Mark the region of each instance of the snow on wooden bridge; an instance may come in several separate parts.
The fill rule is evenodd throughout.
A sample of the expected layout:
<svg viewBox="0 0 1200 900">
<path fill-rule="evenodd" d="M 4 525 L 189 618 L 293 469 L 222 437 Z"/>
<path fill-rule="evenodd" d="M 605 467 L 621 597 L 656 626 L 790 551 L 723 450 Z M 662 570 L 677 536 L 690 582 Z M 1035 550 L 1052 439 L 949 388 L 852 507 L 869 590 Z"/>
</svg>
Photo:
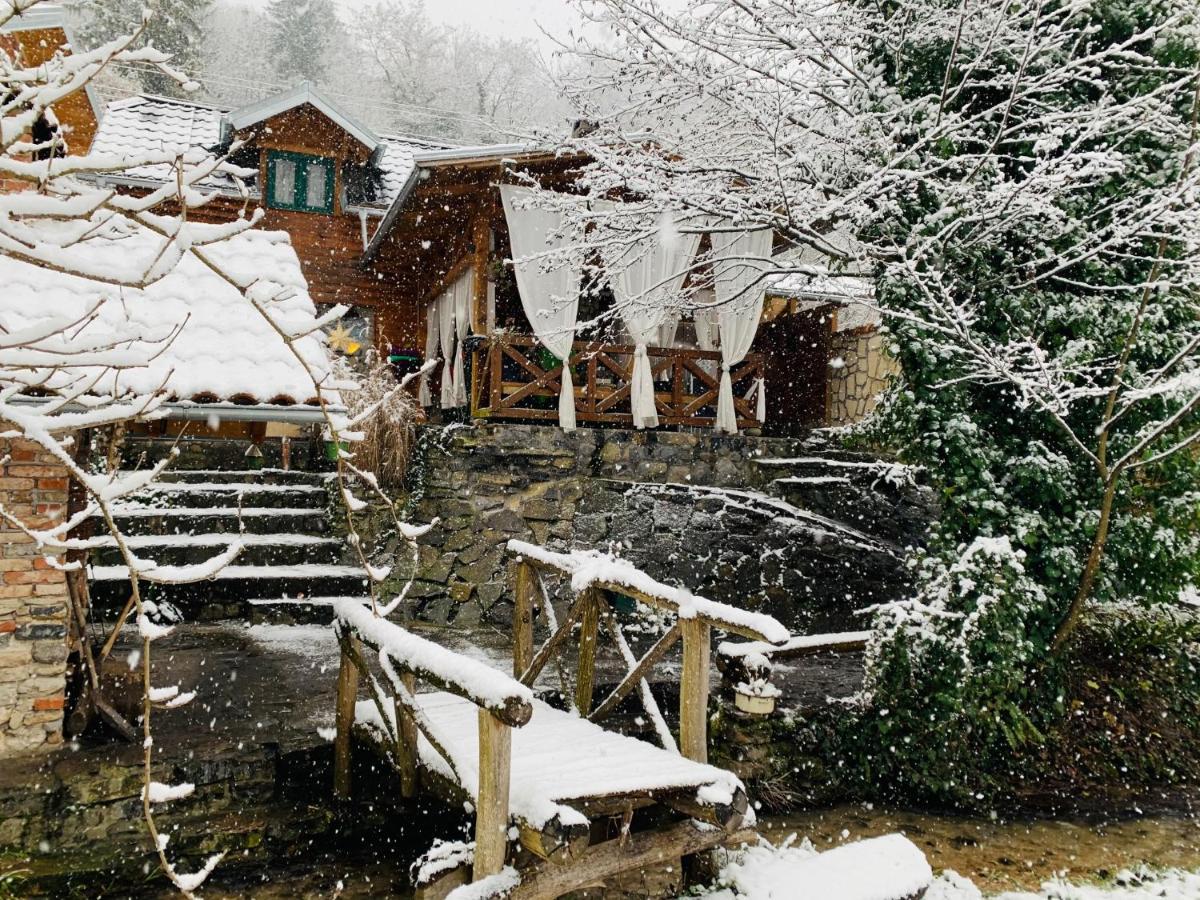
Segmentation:
<svg viewBox="0 0 1200 900">
<path fill-rule="evenodd" d="M 413 797 L 420 786 L 473 805 L 476 816 L 474 848 L 427 860 L 428 880 L 418 885 L 420 897 L 439 897 L 471 875 L 470 897 L 552 898 L 642 869 L 675 867 L 683 857 L 752 837 L 753 817 L 743 785 L 729 772 L 707 764 L 707 716 L 712 628 L 773 645 L 786 641 L 790 633 L 774 618 L 717 603 L 656 581 L 625 562 L 597 551 L 558 553 L 516 540 L 507 544 L 515 564 L 513 640 L 514 677 L 443 648 L 377 616 L 358 601 L 343 601 L 334 605 L 342 658 L 338 682 L 335 794 L 349 797 L 351 729 L 388 757 L 398 771 L 402 795 Z M 569 713 L 536 699 L 530 687 L 548 663 L 559 658 L 578 625 L 578 664 Z M 674 644 L 683 641 L 678 745 L 650 690 L 646 676 Z M 630 598 L 675 621 L 639 659 L 623 633 L 613 604 Z M 663 746 L 608 731 L 598 725 L 636 690 Z M 629 672 L 599 703 L 595 703 L 596 652 L 602 628 L 627 664 Z M 557 621 L 541 576 L 569 579 L 573 599 L 563 621 Z M 539 610 L 552 633 L 535 653 L 533 642 L 535 610 Z M 359 680 L 364 680 L 371 699 L 357 701 Z M 417 681 L 437 690 L 418 694 Z"/>
</svg>

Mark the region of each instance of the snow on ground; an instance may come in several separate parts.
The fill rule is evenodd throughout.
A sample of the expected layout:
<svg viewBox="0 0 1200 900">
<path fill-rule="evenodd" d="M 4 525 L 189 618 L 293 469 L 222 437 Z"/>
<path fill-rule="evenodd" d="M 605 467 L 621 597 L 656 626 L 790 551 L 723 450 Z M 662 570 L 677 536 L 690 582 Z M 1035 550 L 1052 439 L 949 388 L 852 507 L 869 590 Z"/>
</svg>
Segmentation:
<svg viewBox="0 0 1200 900">
<path fill-rule="evenodd" d="M 921 875 L 920 851 L 900 835 L 890 835 L 885 838 L 863 841 L 818 854 L 808 839 L 793 845 L 790 838 L 777 847 L 765 843 L 730 853 L 715 885 L 698 900 L 901 900 L 915 893 L 909 886 Z M 1074 885 L 1058 880 L 1046 882 L 1038 892 L 1007 892 L 985 895 L 969 880 L 950 870 L 935 878 L 923 898 L 927 900 L 1053 900 L 1200 900 L 1200 872 L 1120 872 L 1111 885 Z M 928 865 L 923 866 L 928 879 Z"/>
<path fill-rule="evenodd" d="M 270 651 L 288 653 L 323 663 L 337 662 L 341 656 L 333 626 L 320 624 L 255 624 L 239 628 L 254 641 Z"/>
</svg>

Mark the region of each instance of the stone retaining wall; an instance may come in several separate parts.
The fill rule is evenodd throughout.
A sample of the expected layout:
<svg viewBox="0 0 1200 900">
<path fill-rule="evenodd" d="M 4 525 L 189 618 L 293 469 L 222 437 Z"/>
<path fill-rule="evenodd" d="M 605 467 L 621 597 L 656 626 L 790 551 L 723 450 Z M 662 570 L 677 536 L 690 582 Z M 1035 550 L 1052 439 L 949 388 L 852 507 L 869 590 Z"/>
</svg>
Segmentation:
<svg viewBox="0 0 1200 900">
<path fill-rule="evenodd" d="M 581 429 L 568 435 L 553 427 L 506 425 L 425 429 L 419 500 L 410 514 L 413 521 L 441 520 L 421 542 L 418 578 L 412 592 L 419 617 L 437 622 L 508 624 L 511 612 L 505 544 L 512 537 L 552 546 L 612 548 L 654 576 L 740 606 L 770 611 L 794 629 L 851 626 L 853 610 L 893 595 L 904 587 L 897 548 L 825 517 L 808 513 L 762 492 L 773 476 L 754 460 L 798 454 L 796 440 L 694 433 Z"/>
<path fill-rule="evenodd" d="M 832 340 L 831 355 L 834 360 L 840 360 L 841 364 L 830 370 L 828 419 L 831 426 L 847 425 L 863 420 L 875 409 L 879 397 L 899 373 L 899 366 L 887 353 L 883 336 L 874 327 L 835 333 Z"/>
<path fill-rule="evenodd" d="M 67 586 L 65 573 L 51 567 L 29 537 L 0 522 L 0 671 L 0 758 L 61 743 L 66 671 Z M 66 515 L 68 480 L 66 469 L 33 442 L 16 439 L 0 441 L 0 458 L 9 460 L 0 468 L 0 505 L 31 527 L 44 527 Z"/>
</svg>

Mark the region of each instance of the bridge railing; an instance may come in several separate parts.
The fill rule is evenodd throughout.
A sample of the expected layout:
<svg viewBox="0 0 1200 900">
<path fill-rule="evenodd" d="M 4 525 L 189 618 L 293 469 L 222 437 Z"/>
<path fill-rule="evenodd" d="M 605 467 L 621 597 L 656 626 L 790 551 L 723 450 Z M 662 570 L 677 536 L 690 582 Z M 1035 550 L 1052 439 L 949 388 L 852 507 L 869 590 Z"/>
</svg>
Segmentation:
<svg viewBox="0 0 1200 900">
<path fill-rule="evenodd" d="M 402 796 L 414 797 L 418 787 L 418 742 L 421 735 L 444 760 L 456 782 L 465 784 L 452 753 L 444 746 L 415 699 L 418 679 L 469 701 L 478 707 L 479 758 L 474 859 L 475 879 L 501 872 L 505 864 L 510 804 L 511 728 L 523 726 L 531 719 L 533 695 L 529 688 L 484 663 L 450 651 L 380 617 L 356 600 L 342 600 L 335 605 L 335 627 L 342 652 L 337 687 L 334 796 L 344 800 L 349 798 L 351 777 L 351 738 L 360 679 L 366 677 L 366 686 L 378 713 L 377 725 L 392 746 L 400 774 Z M 376 657 L 383 684 L 368 663 L 368 650 Z"/>
<path fill-rule="evenodd" d="M 698 762 L 706 762 L 711 636 L 713 628 L 771 645 L 787 641 L 791 634 L 776 619 L 697 596 L 684 589 L 659 582 L 626 561 L 598 551 L 556 552 L 518 540 L 509 540 L 507 550 L 514 559 L 513 673 L 523 685 L 532 686 L 551 659 L 558 657 L 577 623 L 580 627 L 573 701 L 579 714 L 596 723 L 613 713 L 624 698 L 636 689 L 664 747 Z M 613 602 L 622 596 L 673 616 L 675 621 L 640 658 L 634 655 L 616 617 Z M 649 673 L 678 641 L 683 642 L 680 680 L 679 741 L 676 745 L 649 687 Z M 594 705 L 596 651 L 602 625 L 627 664 L 628 672 L 600 703 Z M 568 579 L 574 597 L 563 621 L 556 621 L 542 574 Z M 540 609 L 551 630 L 549 638 L 534 652 L 533 627 L 535 609 Z M 566 690 L 566 672 L 560 663 L 558 672 Z"/>
</svg>

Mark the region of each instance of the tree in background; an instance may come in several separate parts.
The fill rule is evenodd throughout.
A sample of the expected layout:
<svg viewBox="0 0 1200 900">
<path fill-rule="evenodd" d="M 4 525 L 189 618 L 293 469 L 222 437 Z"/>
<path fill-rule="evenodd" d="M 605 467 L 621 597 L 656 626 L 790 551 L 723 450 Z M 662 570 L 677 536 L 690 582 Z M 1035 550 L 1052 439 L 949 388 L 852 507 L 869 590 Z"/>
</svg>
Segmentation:
<svg viewBox="0 0 1200 900">
<path fill-rule="evenodd" d="M 143 9 L 150 8 L 154 13 L 144 31 L 144 42 L 171 56 L 172 65 L 188 70 L 194 70 L 200 61 L 204 41 L 206 20 L 211 11 L 214 0 L 92 0 L 87 0 L 78 7 L 83 20 L 80 36 L 87 47 L 94 47 L 140 28 Z M 178 82 L 151 66 L 139 64 L 126 70 L 135 74 L 143 90 L 152 93 L 174 96 L 183 96 Z"/>
<path fill-rule="evenodd" d="M 715 218 L 731 228 L 771 227 L 794 251 L 771 265 L 802 274 L 852 273 L 871 278 L 905 379 L 877 428 L 910 461 L 925 465 L 941 490 L 945 510 L 928 556 L 918 560 L 918 596 L 878 611 L 866 691 L 853 727 L 866 780 L 944 798 L 962 797 L 981 770 L 1039 734 L 1030 711 L 1054 709 L 1054 665 L 1090 604 L 1113 601 L 1172 603 L 1200 571 L 1200 524 L 1196 517 L 1200 430 L 1200 179 L 1197 156 L 1200 69 L 1195 6 L 1182 1 L 1073 3 L 900 0 L 888 4 L 755 0 L 722 5 L 696 0 L 674 10 L 648 0 L 599 0 L 579 4 L 590 24 L 576 50 L 587 70 L 566 89 L 598 131 L 573 144 L 595 158 L 583 181 L 593 195 L 631 197 L 616 209 L 589 210 L 569 197 L 548 199 L 584 225 L 592 245 L 648 238 L 667 214 L 700 231 Z M 652 131 L 654 142 L 627 140 L 636 131 Z"/>
<path fill-rule="evenodd" d="M 282 79 L 291 82 L 306 80 L 321 84 L 325 76 L 332 36 L 342 30 L 332 0 L 271 0 L 267 10 L 268 33 L 267 50 L 275 70 Z"/>
</svg>

